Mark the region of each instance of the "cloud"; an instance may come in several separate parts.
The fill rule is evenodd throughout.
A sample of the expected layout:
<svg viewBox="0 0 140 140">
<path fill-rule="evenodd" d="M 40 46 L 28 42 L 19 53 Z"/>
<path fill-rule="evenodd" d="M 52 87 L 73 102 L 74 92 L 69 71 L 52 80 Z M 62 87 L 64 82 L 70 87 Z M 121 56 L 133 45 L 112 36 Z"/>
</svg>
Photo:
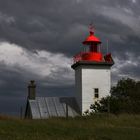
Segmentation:
<svg viewBox="0 0 140 140">
<path fill-rule="evenodd" d="M 103 15 L 108 17 L 117 22 L 120 21 L 120 23 L 124 24 L 124 25 L 129 27 L 132 30 L 128 30 L 127 34 L 131 34 L 134 33 L 138 35 L 140 33 L 140 29 L 139 25 L 140 19 L 138 19 L 138 18 L 134 16 L 134 11 L 133 13 L 132 9 L 130 9 L 123 7 L 124 8 L 120 7 L 115 7 L 117 8 L 111 7 L 105 7 L 101 10 L 103 11 L 102 13 Z"/>
<path fill-rule="evenodd" d="M 63 53 L 68 56 L 71 57 L 81 49 L 81 43 L 87 34 L 88 30 L 88 26 L 92 21 L 95 26 L 97 34 L 102 37 L 102 42 L 104 43 L 106 39 L 109 39 L 111 43 L 112 41 L 113 47 L 117 45 L 113 50 L 117 49 L 117 51 L 121 52 L 117 48 L 120 46 L 134 37 L 139 36 L 140 31 L 139 24 L 139 9 L 138 4 L 134 6 L 132 0 L 126 1 L 115 1 L 109 0 L 103 1 L 93 0 L 95 1 L 87 0 L 86 2 L 82 0 L 72 0 L 68 2 L 63 0 L 55 1 L 56 0 L 48 1 L 31 1 L 33 0 L 23 2 L 14 0 L 12 4 L 9 0 L 4 1 L 0 3 L 1 12 L 8 17 L 12 17 L 15 21 L 11 24 L 2 24 L 0 27 L 0 35 L 1 39 L 18 45 L 32 51 L 36 50 L 46 50 L 55 53 Z M 139 44 L 139 37 L 135 42 Z M 127 46 L 129 48 L 132 46 L 128 43 Z M 139 48 L 138 44 L 135 48 Z M 7 4 L 9 1 L 10 5 Z M 118 42 L 119 46 L 118 45 L 116 42 Z M 125 51 L 125 48 L 122 50 Z"/>
<path fill-rule="evenodd" d="M 127 60 L 117 58 L 117 57 L 114 58 L 115 64 L 112 69 L 113 84 L 116 84 L 118 80 L 122 78 L 126 78 L 128 77 L 133 79 L 138 80 L 140 79 L 139 70 L 140 72 L 140 57 L 136 57 L 133 53 L 127 52 L 123 55 L 125 55 L 126 58 L 127 56 Z"/>
<path fill-rule="evenodd" d="M 0 23 L 4 22 L 3 23 L 11 24 L 15 22 L 15 18 L 11 16 L 7 16 L 7 15 L 0 12 Z"/>
<path fill-rule="evenodd" d="M 136 0 L 132 0 L 132 3 L 136 3 L 137 1 Z"/>
<path fill-rule="evenodd" d="M 25 79 L 30 79 L 43 80 L 47 81 L 44 83 L 47 87 L 48 85 L 52 86 L 56 86 L 72 85 L 74 80 L 72 70 L 70 66 L 72 62 L 72 60 L 64 55 L 65 54 L 58 53 L 54 54 L 50 52 L 44 51 L 36 50 L 36 52 L 31 52 L 15 44 L 11 44 L 6 42 L 2 42 L 1 44 L 0 42 L 0 63 L 1 63 L 13 70 L 13 72 L 17 72 L 24 76 Z M 51 81 L 50 83 L 48 82 Z"/>
</svg>

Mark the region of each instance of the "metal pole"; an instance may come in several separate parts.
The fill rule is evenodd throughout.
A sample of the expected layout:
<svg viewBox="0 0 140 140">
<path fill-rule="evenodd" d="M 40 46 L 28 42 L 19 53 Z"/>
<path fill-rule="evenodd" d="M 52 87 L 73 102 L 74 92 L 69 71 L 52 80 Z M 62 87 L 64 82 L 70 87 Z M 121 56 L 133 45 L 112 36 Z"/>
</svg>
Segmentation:
<svg viewBox="0 0 140 140">
<path fill-rule="evenodd" d="M 68 119 L 68 106 L 66 102 L 66 119 Z"/>
<path fill-rule="evenodd" d="M 107 55 L 108 53 L 109 41 L 107 39 Z"/>
</svg>

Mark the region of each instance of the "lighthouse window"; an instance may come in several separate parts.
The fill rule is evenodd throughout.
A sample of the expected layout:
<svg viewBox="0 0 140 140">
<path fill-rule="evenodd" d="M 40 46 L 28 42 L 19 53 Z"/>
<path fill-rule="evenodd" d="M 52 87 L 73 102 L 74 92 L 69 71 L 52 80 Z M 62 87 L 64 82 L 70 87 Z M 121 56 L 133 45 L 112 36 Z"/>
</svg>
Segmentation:
<svg viewBox="0 0 140 140">
<path fill-rule="evenodd" d="M 95 98 L 99 98 L 99 90 L 100 89 L 96 88 L 94 90 L 94 96 Z"/>
<path fill-rule="evenodd" d="M 95 98 L 99 98 L 99 94 L 97 93 L 94 94 Z"/>
</svg>

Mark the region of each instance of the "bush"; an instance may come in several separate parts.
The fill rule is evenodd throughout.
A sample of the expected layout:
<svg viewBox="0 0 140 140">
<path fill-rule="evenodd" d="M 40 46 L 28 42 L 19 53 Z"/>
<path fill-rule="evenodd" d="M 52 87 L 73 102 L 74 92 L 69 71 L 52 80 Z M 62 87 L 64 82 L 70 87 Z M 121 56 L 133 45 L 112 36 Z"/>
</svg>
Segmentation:
<svg viewBox="0 0 140 140">
<path fill-rule="evenodd" d="M 118 81 L 117 85 L 112 88 L 111 91 L 111 96 L 105 97 L 107 98 L 102 98 L 99 102 L 95 102 L 97 103 L 91 105 L 92 114 L 93 113 L 100 113 L 107 112 L 115 114 L 124 113 L 140 113 L 140 81 L 136 82 L 135 80 L 128 78 L 127 79 L 123 79 L 119 81 Z"/>
</svg>

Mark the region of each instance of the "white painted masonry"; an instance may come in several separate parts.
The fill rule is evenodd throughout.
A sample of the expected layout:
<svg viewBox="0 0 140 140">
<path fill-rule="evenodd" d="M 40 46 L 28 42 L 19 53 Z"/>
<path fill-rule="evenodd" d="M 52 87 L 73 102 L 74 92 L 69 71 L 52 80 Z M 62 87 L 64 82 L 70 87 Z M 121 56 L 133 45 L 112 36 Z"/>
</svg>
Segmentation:
<svg viewBox="0 0 140 140">
<path fill-rule="evenodd" d="M 103 97 L 105 97 L 108 95 L 110 95 L 111 81 L 111 77 L 110 79 L 111 70 L 110 72 L 111 65 L 103 65 L 97 64 L 99 65 L 91 64 L 93 65 L 89 64 L 91 65 L 79 65 L 75 67 L 75 78 L 76 94 L 76 98 L 80 108 L 81 114 L 88 110 L 90 111 L 90 108 L 91 104 L 95 103 L 95 101 L 99 100 Z M 94 89 L 97 88 L 99 89 L 99 97 L 98 99 L 94 97 L 95 92 Z"/>
</svg>

